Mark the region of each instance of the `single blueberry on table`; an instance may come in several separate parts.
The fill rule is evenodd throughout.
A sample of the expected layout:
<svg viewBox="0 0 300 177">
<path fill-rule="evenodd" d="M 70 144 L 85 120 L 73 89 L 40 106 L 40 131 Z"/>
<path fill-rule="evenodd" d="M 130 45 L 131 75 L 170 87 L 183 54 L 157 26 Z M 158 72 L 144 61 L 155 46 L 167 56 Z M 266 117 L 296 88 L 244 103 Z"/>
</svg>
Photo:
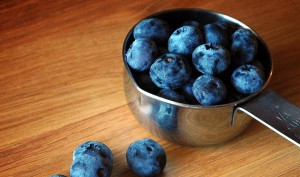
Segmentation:
<svg viewBox="0 0 300 177">
<path fill-rule="evenodd" d="M 157 18 L 147 18 L 149 19 L 145 19 L 139 22 L 134 28 L 133 34 L 135 39 L 142 38 L 149 38 L 153 40 L 158 44 L 166 44 L 167 41 L 171 33 L 171 31 L 170 27 L 167 22 Z"/>
<path fill-rule="evenodd" d="M 112 173 L 113 163 L 113 155 L 110 149 L 104 144 L 99 142 L 93 141 L 87 141 L 76 148 L 73 154 L 73 161 L 71 166 L 70 173 L 71 177 L 110 177 Z"/>
<path fill-rule="evenodd" d="M 151 64 L 153 63 L 157 56 L 157 47 L 155 43 L 150 39 L 146 38 L 140 38 L 133 41 L 125 56 L 127 62 L 130 67 L 137 71 L 144 71 L 150 68 Z"/>
<path fill-rule="evenodd" d="M 205 44 L 206 43 L 212 43 L 217 45 L 221 45 L 225 47 L 229 47 L 230 42 L 227 35 L 226 30 L 225 32 L 222 28 L 215 24 L 208 24 L 203 27 L 204 31 Z"/>
<path fill-rule="evenodd" d="M 193 79 L 192 77 L 182 88 L 182 90 L 181 88 L 183 94 L 185 97 L 187 102 L 191 104 L 197 104 L 198 102 L 193 93 L 192 88 L 195 81 L 194 77 Z"/>
<path fill-rule="evenodd" d="M 67 176 L 59 174 L 55 174 L 53 175 L 49 176 L 51 177 L 67 177 Z"/>
<path fill-rule="evenodd" d="M 198 77 L 194 83 L 193 86 L 193 93 L 195 97 L 201 105 L 209 106 L 210 105 L 214 105 L 218 104 L 222 102 L 226 99 L 227 93 L 227 89 L 225 85 L 221 80 L 214 76 L 208 75 L 203 75 L 199 77 Z"/>
<path fill-rule="evenodd" d="M 192 55 L 192 61 L 194 65 L 197 70 L 204 74 L 215 75 L 219 74 L 226 70 L 230 65 L 231 59 L 230 52 L 225 48 L 220 45 L 212 44 L 213 43 L 209 43 L 207 44 L 203 44 L 197 47 L 194 51 Z"/>
<path fill-rule="evenodd" d="M 164 55 L 157 58 L 151 66 L 149 72 L 151 80 L 160 88 L 165 88 L 174 89 L 182 87 L 189 79 L 191 74 L 190 71 L 190 67 L 185 57 L 181 55 L 168 53 Z"/>
<path fill-rule="evenodd" d="M 144 138 L 146 139 L 139 140 L 132 143 L 130 145 L 127 150 L 126 154 L 127 162 L 129 166 L 133 171 L 135 173 L 139 176 L 144 177 L 152 177 L 157 176 L 161 174 L 166 164 L 166 155 L 164 150 L 163 147 L 153 140 L 152 139 Z"/>
<path fill-rule="evenodd" d="M 181 26 L 192 26 L 196 28 L 200 29 L 201 26 L 199 22 L 194 20 L 190 20 L 188 21 L 184 21 Z"/>
<path fill-rule="evenodd" d="M 168 103 L 162 102 L 159 105 L 159 109 L 157 114 L 156 115 L 156 119 L 157 123 L 159 126 L 161 128 L 168 131 L 173 131 L 177 129 L 177 114 L 178 110 L 177 106 Z M 158 95 L 159 96 L 165 98 L 169 100 L 178 102 L 183 103 L 185 102 L 185 97 L 182 95 L 173 90 L 169 89 L 162 89 Z"/>
<path fill-rule="evenodd" d="M 231 81 L 234 88 L 240 93 L 247 95 L 251 94 L 256 92 L 262 88 L 265 82 L 265 76 L 263 71 L 259 68 L 253 65 L 247 64 L 245 65 L 243 65 L 234 70 L 231 77 Z"/>
<path fill-rule="evenodd" d="M 240 65 L 245 64 L 251 62 L 254 58 L 257 52 L 257 41 L 255 36 L 250 30 L 244 29 L 239 29 L 233 33 L 231 37 L 232 41 L 231 46 L 231 50 L 232 58 L 235 63 Z"/>
<path fill-rule="evenodd" d="M 195 48 L 201 44 L 203 43 L 203 37 L 199 29 L 192 26 L 182 26 L 174 31 L 171 35 L 168 41 L 168 49 L 170 53 L 173 53 L 187 55 L 191 55 Z"/>
</svg>

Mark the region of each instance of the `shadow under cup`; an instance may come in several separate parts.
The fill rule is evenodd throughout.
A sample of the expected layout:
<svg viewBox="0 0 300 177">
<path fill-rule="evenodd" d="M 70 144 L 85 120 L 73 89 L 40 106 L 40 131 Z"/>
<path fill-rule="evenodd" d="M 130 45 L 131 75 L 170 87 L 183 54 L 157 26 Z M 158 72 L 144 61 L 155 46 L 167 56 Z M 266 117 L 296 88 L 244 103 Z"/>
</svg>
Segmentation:
<svg viewBox="0 0 300 177">
<path fill-rule="evenodd" d="M 126 52 L 130 46 L 134 39 L 133 34 L 133 27 L 129 32 L 124 42 L 123 49 L 123 60 L 125 67 L 124 76 L 124 89 L 127 101 L 133 115 L 140 124 L 153 134 L 163 139 L 179 144 L 189 146 L 203 146 L 216 144 L 225 142 L 237 136 L 248 126 L 252 119 L 248 115 L 238 111 L 234 116 L 234 124 L 232 124 L 232 119 L 235 108 L 240 105 L 252 99 L 262 92 L 269 82 L 272 72 L 272 60 L 268 49 L 264 42 L 256 33 L 243 23 L 231 17 L 225 15 L 210 11 L 198 9 L 173 9 L 160 12 L 145 18 L 155 17 L 167 21 L 172 28 L 176 29 L 182 22 L 190 20 L 196 20 L 203 26 L 206 24 L 221 20 L 249 29 L 256 35 L 258 43 L 258 51 L 256 56 L 261 62 L 265 70 L 266 82 L 262 88 L 256 93 L 243 98 L 237 101 L 220 105 L 208 106 L 192 105 L 175 102 L 157 96 L 146 90 L 136 81 L 136 75 L 140 74 L 134 71 L 127 65 L 125 57 Z"/>
</svg>

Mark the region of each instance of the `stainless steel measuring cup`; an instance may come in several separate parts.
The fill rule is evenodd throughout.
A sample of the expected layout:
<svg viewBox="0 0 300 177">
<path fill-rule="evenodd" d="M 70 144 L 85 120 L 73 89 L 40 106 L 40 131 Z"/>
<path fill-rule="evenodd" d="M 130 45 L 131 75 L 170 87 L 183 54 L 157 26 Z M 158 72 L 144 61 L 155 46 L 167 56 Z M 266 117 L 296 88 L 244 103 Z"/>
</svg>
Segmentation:
<svg viewBox="0 0 300 177">
<path fill-rule="evenodd" d="M 196 9 L 171 9 L 154 14 L 146 18 L 154 17 L 162 19 L 176 26 L 187 20 L 196 20 L 204 25 L 219 20 L 227 21 L 253 31 L 257 38 L 258 44 L 258 51 L 255 57 L 259 58 L 263 65 L 267 79 L 263 87 L 256 93 L 230 103 L 211 106 L 205 106 L 185 104 L 168 100 L 155 95 L 147 91 L 138 84 L 135 76 L 139 74 L 135 72 L 126 64 L 125 54 L 133 40 L 133 27 L 129 32 L 125 39 L 123 47 L 123 61 L 125 66 L 124 77 L 124 89 L 128 104 L 137 121 L 149 131 L 153 134 L 164 139 L 178 144 L 190 146 L 201 146 L 217 144 L 230 140 L 240 134 L 249 124 L 253 118 L 257 120 L 296 145 L 300 148 L 300 109 L 275 93 L 273 91 L 266 89 L 272 75 L 273 67 L 271 56 L 267 47 L 261 37 L 245 24 L 233 18 L 223 14 L 206 10 Z M 161 116 L 160 111 L 170 111 L 169 116 Z"/>
</svg>

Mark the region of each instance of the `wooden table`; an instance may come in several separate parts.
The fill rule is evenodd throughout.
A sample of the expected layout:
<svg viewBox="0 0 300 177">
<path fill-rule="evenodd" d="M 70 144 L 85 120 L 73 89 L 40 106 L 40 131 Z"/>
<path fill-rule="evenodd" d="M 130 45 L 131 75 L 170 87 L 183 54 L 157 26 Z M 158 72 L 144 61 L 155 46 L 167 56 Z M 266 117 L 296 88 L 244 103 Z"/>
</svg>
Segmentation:
<svg viewBox="0 0 300 177">
<path fill-rule="evenodd" d="M 300 35 L 299 31 L 300 21 L 300 2 L 283 0 L 273 1 L 246 0 L 242 1 L 201 1 L 197 0 L 185 1 L 134 1 L 124 0 L 120 1 L 82 0 L 42 1 L 37 0 L 21 1 L 14 0 L 0 2 L 0 176 L 49 176 L 56 173 L 68 175 L 72 159 L 72 152 L 81 143 L 88 140 L 101 141 L 111 148 L 114 155 L 114 165 L 113 176 L 134 176 L 127 166 L 125 154 L 130 142 L 147 137 L 157 140 L 166 150 L 168 162 L 162 176 L 273 176 L 300 176 L 300 149 L 257 122 L 253 122 L 246 131 L 232 141 L 219 145 L 198 148 L 184 147 L 167 142 L 150 134 L 137 123 L 130 111 L 125 98 L 123 87 L 123 67 L 121 51 L 124 38 L 131 27 L 141 19 L 155 12 L 166 9 L 181 7 L 190 7 L 214 10 L 234 17 L 246 23 L 261 35 L 268 45 L 274 61 L 274 73 L 270 88 L 298 106 L 300 105 L 300 60 Z"/>
</svg>

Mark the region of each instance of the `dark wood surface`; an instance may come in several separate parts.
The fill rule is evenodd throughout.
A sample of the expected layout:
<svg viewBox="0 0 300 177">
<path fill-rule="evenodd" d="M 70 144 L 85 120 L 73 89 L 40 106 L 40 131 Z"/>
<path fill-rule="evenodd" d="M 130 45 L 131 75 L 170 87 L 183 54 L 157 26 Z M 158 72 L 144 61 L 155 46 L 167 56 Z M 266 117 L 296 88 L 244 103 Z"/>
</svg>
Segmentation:
<svg viewBox="0 0 300 177">
<path fill-rule="evenodd" d="M 168 162 L 162 176 L 300 176 L 300 149 L 257 122 L 253 122 L 246 131 L 233 140 L 223 144 L 207 147 L 193 148 L 176 145 L 155 137 L 139 126 L 128 108 L 123 89 L 123 67 L 121 51 L 124 38 L 133 25 L 143 18 L 158 11 L 172 8 L 185 7 L 201 8 L 217 11 L 239 19 L 254 29 L 265 41 L 269 47 L 274 63 L 274 73 L 269 87 L 295 105 L 300 106 L 300 60 L 300 35 L 299 31 L 300 21 L 300 2 L 291 0 L 267 1 L 252 0 L 238 1 L 155 1 L 77 0 L 47 1 L 31 0 L 27 1 L 13 0 L 8 1 L 2 0 L 0 4 L 0 176 L 49 176 L 56 173 L 68 175 L 72 159 L 72 152 L 81 143 L 88 140 L 101 141 L 111 148 L 114 155 L 114 165 L 113 176 L 134 176 L 127 166 L 125 154 L 130 142 L 147 137 L 158 141 L 166 150 Z"/>
</svg>

